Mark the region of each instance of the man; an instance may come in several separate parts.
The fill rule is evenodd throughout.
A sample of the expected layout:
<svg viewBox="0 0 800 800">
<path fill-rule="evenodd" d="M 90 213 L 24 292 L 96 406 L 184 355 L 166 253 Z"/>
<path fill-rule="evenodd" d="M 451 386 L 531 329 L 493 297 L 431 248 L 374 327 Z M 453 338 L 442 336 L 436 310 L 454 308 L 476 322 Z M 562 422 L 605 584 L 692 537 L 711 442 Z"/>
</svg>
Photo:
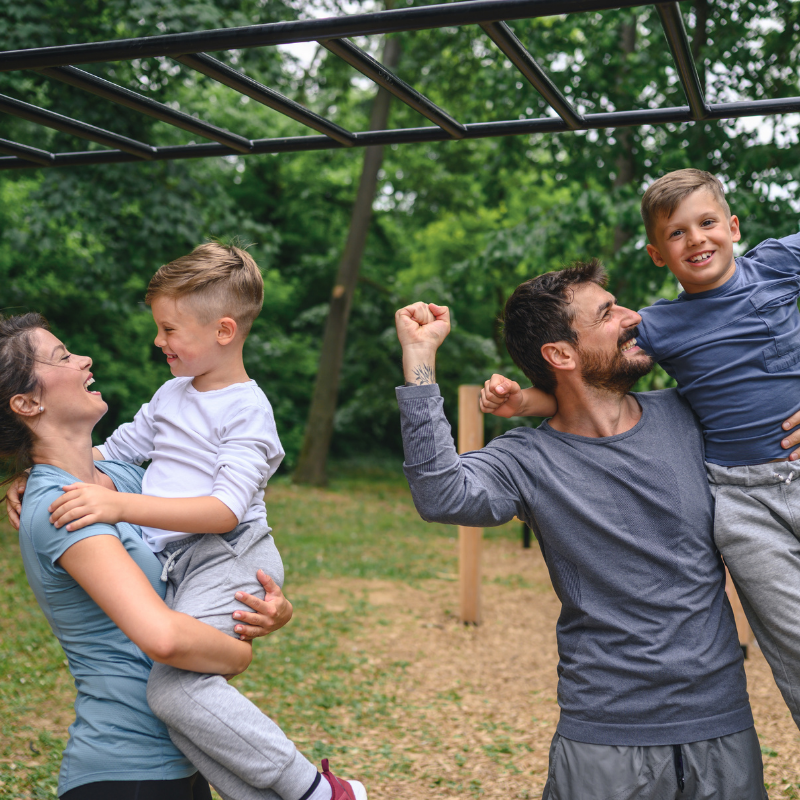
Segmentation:
<svg viewBox="0 0 800 800">
<path fill-rule="evenodd" d="M 760 750 L 747 695 L 743 663 L 732 613 L 724 592 L 724 569 L 713 540 L 713 504 L 704 472 L 702 431 L 688 406 L 673 389 L 633 396 L 628 390 L 653 364 L 634 343 L 639 314 L 619 306 L 605 288 L 605 272 L 594 260 L 522 283 L 508 301 L 505 313 L 505 339 L 513 358 L 530 379 L 551 390 L 559 408 L 539 429 L 519 428 L 497 438 L 482 450 L 457 456 L 435 381 L 435 353 L 449 332 L 449 310 L 434 304 L 415 303 L 395 314 L 407 386 L 397 389 L 406 459 L 405 470 L 417 509 L 425 520 L 473 526 L 500 525 L 517 516 L 534 530 L 563 608 L 557 625 L 560 720 L 550 751 L 550 771 L 542 800 L 685 800 L 712 797 L 722 800 L 762 800 L 765 796 Z"/>
</svg>

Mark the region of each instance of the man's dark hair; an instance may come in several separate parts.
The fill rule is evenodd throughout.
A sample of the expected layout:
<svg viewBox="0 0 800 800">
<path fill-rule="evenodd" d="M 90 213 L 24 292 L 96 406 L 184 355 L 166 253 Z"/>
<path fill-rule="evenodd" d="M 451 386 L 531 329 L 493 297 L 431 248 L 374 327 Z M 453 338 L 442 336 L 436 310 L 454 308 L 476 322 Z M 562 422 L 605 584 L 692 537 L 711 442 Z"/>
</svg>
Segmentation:
<svg viewBox="0 0 800 800">
<path fill-rule="evenodd" d="M 512 359 L 534 386 L 550 394 L 554 394 L 556 383 L 555 373 L 542 356 L 541 349 L 544 344 L 562 341 L 577 345 L 578 335 L 571 325 L 575 314 L 572 304 L 575 286 L 588 283 L 594 283 L 602 287 L 606 286 L 607 276 L 605 268 L 597 258 L 586 262 L 576 262 L 561 270 L 550 272 L 524 282 L 518 286 L 506 303 L 503 318 L 505 344 Z"/>
</svg>

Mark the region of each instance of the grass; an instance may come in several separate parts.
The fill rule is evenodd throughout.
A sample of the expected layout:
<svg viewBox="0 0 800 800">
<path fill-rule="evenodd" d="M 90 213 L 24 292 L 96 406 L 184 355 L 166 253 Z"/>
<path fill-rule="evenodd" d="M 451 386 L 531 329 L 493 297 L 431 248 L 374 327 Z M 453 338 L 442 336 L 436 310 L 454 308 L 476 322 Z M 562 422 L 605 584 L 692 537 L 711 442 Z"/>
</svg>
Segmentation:
<svg viewBox="0 0 800 800">
<path fill-rule="evenodd" d="M 400 469 L 339 466 L 329 489 L 301 489 L 279 479 L 266 497 L 269 519 L 286 566 L 286 590 L 295 605 L 295 618 L 290 626 L 256 647 L 253 666 L 235 681 L 240 689 L 286 729 L 304 753 L 316 764 L 325 755 L 338 763 L 359 762 L 359 778 L 368 781 L 380 774 L 403 778 L 413 764 L 407 747 L 398 745 L 403 709 L 397 698 L 397 686 L 404 681 L 409 662 L 377 663 L 370 658 L 367 628 L 388 624 L 362 589 L 339 595 L 336 605 L 320 601 L 317 589 L 331 579 L 351 578 L 389 580 L 420 587 L 424 581 L 452 581 L 457 571 L 454 528 L 423 523 L 415 512 Z M 64 655 L 30 592 L 20 558 L 15 532 L 5 523 L 0 524 L 0 798 L 54 798 L 60 759 L 71 721 L 74 690 Z M 447 779 L 448 787 L 473 798 L 482 795 L 481 783 L 466 775 Z M 502 760 L 520 747 L 501 738 L 486 753 L 494 760 Z M 436 748 L 441 744 L 439 731 L 432 729 L 420 733 L 419 747 Z M 487 538 L 520 535 L 515 525 L 486 532 Z M 439 778 L 431 775 L 430 786 L 439 785 Z M 367 749 L 378 758 L 364 758 Z"/>
</svg>

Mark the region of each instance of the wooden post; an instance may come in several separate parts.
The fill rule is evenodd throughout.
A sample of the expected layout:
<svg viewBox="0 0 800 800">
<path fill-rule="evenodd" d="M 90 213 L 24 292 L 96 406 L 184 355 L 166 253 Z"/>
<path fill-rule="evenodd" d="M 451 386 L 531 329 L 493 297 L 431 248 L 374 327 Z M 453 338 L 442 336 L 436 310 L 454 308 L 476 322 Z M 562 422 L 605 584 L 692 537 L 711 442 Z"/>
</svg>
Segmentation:
<svg viewBox="0 0 800 800">
<path fill-rule="evenodd" d="M 745 657 L 747 659 L 749 647 L 753 639 L 752 631 L 748 622 L 731 577 L 726 566 L 726 585 L 725 590 L 734 613 L 734 617 L 737 629 L 739 641 Z"/>
<path fill-rule="evenodd" d="M 463 623 L 481 624 L 481 556 L 483 528 L 459 526 L 459 566 L 460 618 Z M 483 415 L 479 408 L 480 386 L 462 385 L 459 389 L 459 409 L 458 452 L 463 453 L 482 448 L 484 443 L 484 426 Z"/>
</svg>

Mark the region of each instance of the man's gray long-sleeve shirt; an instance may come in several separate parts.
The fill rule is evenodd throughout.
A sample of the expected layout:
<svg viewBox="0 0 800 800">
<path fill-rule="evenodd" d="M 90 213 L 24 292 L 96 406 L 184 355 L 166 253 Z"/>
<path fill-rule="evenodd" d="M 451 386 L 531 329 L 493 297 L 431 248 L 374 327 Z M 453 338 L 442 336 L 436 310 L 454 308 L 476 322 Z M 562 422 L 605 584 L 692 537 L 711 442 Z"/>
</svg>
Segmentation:
<svg viewBox="0 0 800 800">
<path fill-rule="evenodd" d="M 538 429 L 518 428 L 496 438 L 481 450 L 457 455 L 437 385 L 397 387 L 405 452 L 405 471 L 418 512 L 427 521 L 483 527 L 501 525 L 516 516 L 533 528 L 563 608 L 557 624 L 560 721 L 557 731 L 567 738 L 589 743 L 612 745 L 680 744 L 723 736 L 749 728 L 753 723 L 733 614 L 724 592 L 724 569 L 713 539 L 713 504 L 704 469 L 702 432 L 687 403 L 673 389 L 634 395 L 642 408 L 642 419 L 629 431 L 612 437 L 590 438 L 556 431 L 545 422 Z"/>
</svg>

